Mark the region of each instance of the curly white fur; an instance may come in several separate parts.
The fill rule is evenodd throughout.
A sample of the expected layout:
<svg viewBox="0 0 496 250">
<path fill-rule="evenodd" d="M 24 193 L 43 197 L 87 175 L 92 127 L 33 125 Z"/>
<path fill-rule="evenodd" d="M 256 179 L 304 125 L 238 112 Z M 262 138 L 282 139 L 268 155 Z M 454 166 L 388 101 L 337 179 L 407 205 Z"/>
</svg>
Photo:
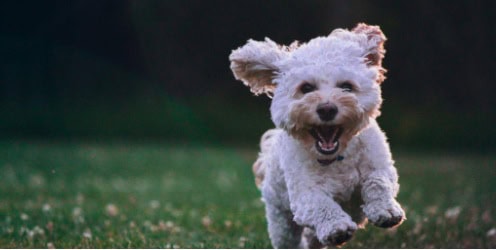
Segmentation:
<svg viewBox="0 0 496 250">
<path fill-rule="evenodd" d="M 261 152 L 253 167 L 257 184 L 261 189 L 266 208 L 269 235 L 275 248 L 318 247 L 342 244 L 351 238 L 355 230 L 368 220 L 381 227 L 398 226 L 404 219 L 404 212 L 395 199 L 399 189 L 398 177 L 386 138 L 375 119 L 380 113 L 379 109 L 382 103 L 380 84 L 384 79 L 384 70 L 381 63 L 384 53 L 383 44 L 386 39 L 379 27 L 360 24 L 351 31 L 338 29 L 326 37 L 318 37 L 303 45 L 281 46 L 267 38 L 262 42 L 250 40 L 245 46 L 233 51 L 230 57 L 232 69 L 236 78 L 242 80 L 256 94 L 265 93 L 274 97 L 270 108 L 273 121 L 277 127 L 265 133 L 261 142 Z M 323 111 L 332 113 L 325 117 L 319 110 L 323 105 L 330 108 Z M 302 89 L 305 84 L 310 84 L 310 91 Z"/>
</svg>

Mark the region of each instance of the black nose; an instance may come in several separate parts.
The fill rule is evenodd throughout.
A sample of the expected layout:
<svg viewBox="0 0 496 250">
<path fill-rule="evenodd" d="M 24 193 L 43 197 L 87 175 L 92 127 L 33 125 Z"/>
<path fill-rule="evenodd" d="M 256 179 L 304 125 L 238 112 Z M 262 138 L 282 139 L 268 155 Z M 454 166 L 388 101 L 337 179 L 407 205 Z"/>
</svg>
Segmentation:
<svg viewBox="0 0 496 250">
<path fill-rule="evenodd" d="M 333 104 L 325 103 L 326 104 L 321 104 L 317 106 L 317 110 L 316 111 L 322 121 L 330 121 L 334 119 L 338 111 L 337 107 Z"/>
</svg>

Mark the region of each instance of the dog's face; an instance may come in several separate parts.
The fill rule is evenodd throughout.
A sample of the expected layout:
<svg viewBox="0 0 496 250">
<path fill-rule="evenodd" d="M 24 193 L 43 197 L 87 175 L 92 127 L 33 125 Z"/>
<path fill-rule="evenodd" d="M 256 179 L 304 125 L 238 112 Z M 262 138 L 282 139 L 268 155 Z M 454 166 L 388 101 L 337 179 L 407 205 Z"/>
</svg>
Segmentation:
<svg viewBox="0 0 496 250">
<path fill-rule="evenodd" d="M 384 79 L 381 63 L 384 53 L 383 45 L 385 38 L 379 27 L 360 24 L 351 31 L 338 29 L 332 32 L 329 36 L 316 38 L 302 45 L 281 46 L 267 39 L 263 42 L 250 41 L 244 46 L 234 51 L 230 57 L 232 69 L 237 79 L 241 79 L 256 94 L 265 93 L 273 96 L 271 108 L 272 119 L 276 126 L 285 130 L 296 139 L 323 164 L 331 162 L 341 152 L 345 149 L 348 141 L 368 125 L 369 120 L 378 116 L 382 101 L 381 97 L 380 84 Z"/>
</svg>

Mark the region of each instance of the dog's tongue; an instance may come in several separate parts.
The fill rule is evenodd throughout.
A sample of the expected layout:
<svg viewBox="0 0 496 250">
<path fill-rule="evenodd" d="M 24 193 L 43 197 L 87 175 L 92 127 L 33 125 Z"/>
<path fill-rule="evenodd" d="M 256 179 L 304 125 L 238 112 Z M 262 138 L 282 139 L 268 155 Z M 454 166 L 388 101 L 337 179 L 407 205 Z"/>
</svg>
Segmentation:
<svg viewBox="0 0 496 250">
<path fill-rule="evenodd" d="M 322 149 L 331 151 L 335 146 L 335 140 L 338 130 L 337 128 L 329 127 L 319 127 L 317 130 L 318 135 L 320 140 L 319 139 L 319 144 Z"/>
<path fill-rule="evenodd" d="M 319 141 L 319 146 L 323 149 L 329 151 L 331 151 L 334 147 L 334 142 L 328 141 L 330 142 L 327 142 Z"/>
</svg>

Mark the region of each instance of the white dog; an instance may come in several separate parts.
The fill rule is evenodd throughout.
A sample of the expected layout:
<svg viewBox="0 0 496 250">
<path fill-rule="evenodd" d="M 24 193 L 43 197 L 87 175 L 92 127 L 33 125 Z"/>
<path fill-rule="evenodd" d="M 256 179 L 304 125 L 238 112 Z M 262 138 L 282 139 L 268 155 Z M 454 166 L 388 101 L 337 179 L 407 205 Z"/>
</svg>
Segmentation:
<svg viewBox="0 0 496 250">
<path fill-rule="evenodd" d="M 400 224 L 405 218 L 404 211 L 395 199 L 399 189 L 398 177 L 386 138 L 376 121 L 382 101 L 380 85 L 385 78 L 382 62 L 385 53 L 383 45 L 386 38 L 378 26 L 359 24 L 352 30 L 336 29 L 328 37 L 319 37 L 300 45 L 281 46 L 267 38 L 262 42 L 252 40 L 230 54 L 231 68 L 236 78 L 241 80 L 257 95 L 263 93 L 273 97 L 270 110 L 272 119 L 277 128 L 267 131 L 261 138 L 261 152 L 253 167 L 265 204 L 269 235 L 273 246 L 278 248 L 317 247 L 341 245 L 350 239 L 355 231 L 368 220 L 380 227 L 392 227 Z"/>
</svg>

